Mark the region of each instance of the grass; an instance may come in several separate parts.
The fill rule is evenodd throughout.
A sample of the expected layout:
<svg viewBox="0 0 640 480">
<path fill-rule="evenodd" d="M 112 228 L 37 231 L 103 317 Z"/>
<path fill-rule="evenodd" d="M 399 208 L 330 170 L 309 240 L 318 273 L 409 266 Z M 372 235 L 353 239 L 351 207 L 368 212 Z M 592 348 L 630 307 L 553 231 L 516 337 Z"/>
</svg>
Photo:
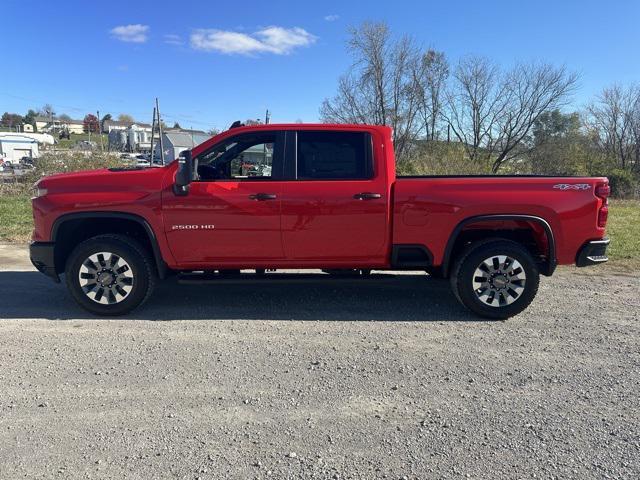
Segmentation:
<svg viewBox="0 0 640 480">
<path fill-rule="evenodd" d="M 612 262 L 617 264 L 624 265 L 635 268 L 640 267 L 640 200 L 612 200 L 610 206 L 607 227 L 607 234 L 611 239 L 611 243 L 608 250 L 608 254 Z"/>
<path fill-rule="evenodd" d="M 100 140 L 102 136 L 102 144 L 105 150 L 107 149 L 108 145 L 108 135 L 104 134 L 99 135 L 95 134 L 91 134 L 89 139 L 89 134 L 70 134 L 70 139 L 58 139 L 56 134 L 57 143 L 55 148 L 62 149 L 70 149 L 74 148 L 77 143 L 84 140 L 89 141 L 95 142 L 99 150 L 101 144 Z"/>
<path fill-rule="evenodd" d="M 621 266 L 633 268 L 640 268 L 640 200 L 611 200 L 607 230 L 607 234 L 611 239 L 611 244 L 608 250 L 611 263 Z M 20 243 L 29 241 L 32 228 L 32 219 L 30 197 L 27 193 L 14 195 L 2 193 L 0 197 L 0 242 L 11 242 Z"/>
<path fill-rule="evenodd" d="M 29 240 L 33 226 L 30 197 L 24 194 L 20 195 L 10 195 L 2 194 L 0 197 L 0 242 L 25 242 Z"/>
</svg>

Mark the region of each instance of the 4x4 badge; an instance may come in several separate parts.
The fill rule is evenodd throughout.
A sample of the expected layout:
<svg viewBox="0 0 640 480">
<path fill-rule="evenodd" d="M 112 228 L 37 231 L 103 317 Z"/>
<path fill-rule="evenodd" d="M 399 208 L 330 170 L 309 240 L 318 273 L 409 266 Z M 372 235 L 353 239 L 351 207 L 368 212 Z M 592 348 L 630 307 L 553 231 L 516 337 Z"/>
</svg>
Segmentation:
<svg viewBox="0 0 640 480">
<path fill-rule="evenodd" d="M 568 190 L 586 190 L 591 188 L 592 187 L 588 184 L 583 183 L 577 184 L 569 184 L 564 183 L 560 184 L 557 184 L 553 186 L 554 189 L 558 189 L 563 191 Z"/>
</svg>

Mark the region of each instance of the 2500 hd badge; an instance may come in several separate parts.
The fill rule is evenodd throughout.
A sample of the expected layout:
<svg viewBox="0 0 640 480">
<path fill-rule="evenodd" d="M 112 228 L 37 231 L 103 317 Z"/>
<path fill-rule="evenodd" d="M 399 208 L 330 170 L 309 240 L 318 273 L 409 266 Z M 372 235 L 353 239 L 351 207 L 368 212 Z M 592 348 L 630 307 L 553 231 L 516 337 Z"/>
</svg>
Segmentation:
<svg viewBox="0 0 640 480">
<path fill-rule="evenodd" d="M 172 225 L 172 230 L 211 230 L 215 228 L 215 226 L 213 225 L 204 224 L 200 225 L 196 224 L 182 224 L 178 225 Z"/>
</svg>

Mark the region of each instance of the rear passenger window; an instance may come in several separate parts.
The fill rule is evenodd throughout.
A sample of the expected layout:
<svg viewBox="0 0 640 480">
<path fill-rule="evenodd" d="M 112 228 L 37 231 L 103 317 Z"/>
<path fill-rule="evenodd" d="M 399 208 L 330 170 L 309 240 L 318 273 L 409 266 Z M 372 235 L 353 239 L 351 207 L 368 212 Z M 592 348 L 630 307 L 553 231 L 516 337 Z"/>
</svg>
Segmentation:
<svg viewBox="0 0 640 480">
<path fill-rule="evenodd" d="M 372 177 L 371 142 L 369 134 L 362 132 L 332 132 L 298 131 L 297 136 L 297 179 L 302 180 L 331 179 L 337 180 L 344 179 L 367 179 Z"/>
</svg>

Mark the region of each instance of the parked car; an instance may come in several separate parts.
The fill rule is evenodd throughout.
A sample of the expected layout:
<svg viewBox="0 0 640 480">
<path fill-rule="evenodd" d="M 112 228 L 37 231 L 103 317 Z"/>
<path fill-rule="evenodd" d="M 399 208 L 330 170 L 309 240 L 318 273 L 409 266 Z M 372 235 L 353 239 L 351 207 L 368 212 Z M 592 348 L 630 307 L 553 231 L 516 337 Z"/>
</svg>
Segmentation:
<svg viewBox="0 0 640 480">
<path fill-rule="evenodd" d="M 594 265 L 607 261 L 605 227 L 607 221 L 609 188 L 607 177 L 480 176 L 404 177 L 396 176 L 391 130 L 383 126 L 274 124 L 230 129 L 194 148 L 167 166 L 143 171 L 116 169 L 56 175 L 39 180 L 33 206 L 35 227 L 30 260 L 42 272 L 57 281 L 62 273 L 73 298 L 84 308 L 99 315 L 123 315 L 144 302 L 150 296 L 156 281 L 172 274 L 206 277 L 204 272 L 255 269 L 258 274 L 271 269 L 320 269 L 331 272 L 359 271 L 364 282 L 371 270 L 422 270 L 449 280 L 453 293 L 462 304 L 484 318 L 508 318 L 524 310 L 536 296 L 540 275 L 551 276 L 558 265 Z M 272 169 L 255 176 L 240 176 L 243 151 L 263 145 L 273 146 Z"/>
<path fill-rule="evenodd" d="M 20 159 L 18 166 L 18 168 L 25 170 L 33 170 L 35 167 L 33 158 L 25 156 Z"/>
<path fill-rule="evenodd" d="M 93 141 L 83 140 L 82 141 L 78 141 L 75 146 L 75 149 L 85 151 L 91 151 L 97 149 L 97 143 Z"/>
<path fill-rule="evenodd" d="M 4 172 L 8 172 L 13 171 L 13 165 L 11 161 L 3 157 L 0 157 L 0 171 Z"/>
</svg>

